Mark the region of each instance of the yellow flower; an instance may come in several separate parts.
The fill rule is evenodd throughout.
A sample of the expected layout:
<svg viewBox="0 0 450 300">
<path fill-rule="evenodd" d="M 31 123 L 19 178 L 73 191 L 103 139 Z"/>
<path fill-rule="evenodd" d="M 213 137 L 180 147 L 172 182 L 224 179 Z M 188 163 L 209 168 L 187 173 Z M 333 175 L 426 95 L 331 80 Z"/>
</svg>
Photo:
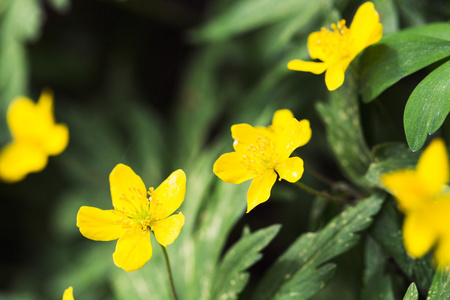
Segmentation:
<svg viewBox="0 0 450 300">
<path fill-rule="evenodd" d="M 150 241 L 150 229 L 154 233 L 156 240 L 164 247 L 172 243 L 178 236 L 185 220 L 181 212 L 176 215 L 169 216 L 177 210 L 184 200 L 186 188 L 186 175 L 181 169 L 172 173 L 157 189 L 149 188 L 147 198 L 146 187 L 141 178 L 129 167 L 119 163 L 110 174 L 110 187 L 114 210 L 102 210 L 97 208 L 84 206 L 80 208 L 77 217 L 77 224 L 83 236 L 96 241 L 108 241 L 118 239 L 113 258 L 115 265 L 127 271 L 133 271 L 142 267 L 152 257 L 152 247 Z"/>
<path fill-rule="evenodd" d="M 294 118 L 291 111 L 285 109 L 276 111 L 273 117 L 272 125 L 268 127 L 253 127 L 247 124 L 239 124 L 231 126 L 231 131 L 234 142 L 233 146 L 236 152 L 226 153 L 220 156 L 213 166 L 213 172 L 225 182 L 237 184 L 253 179 L 247 194 L 247 213 L 256 206 L 268 200 L 273 186 L 277 178 L 277 173 L 281 179 L 294 183 L 300 179 L 304 171 L 302 158 L 290 156 L 295 149 L 306 144 L 311 139 L 311 131 L 309 121 L 305 119 L 300 121 Z"/>
<path fill-rule="evenodd" d="M 431 248 L 435 247 L 434 257 L 437 265 L 442 266 L 450 266 L 450 191 L 447 185 L 449 178 L 449 162 L 446 148 L 442 139 L 434 139 L 422 154 L 415 169 L 401 170 L 386 174 L 381 177 L 382 184 L 396 197 L 399 208 L 405 215 L 405 220 L 403 226 L 403 237 L 405 248 L 410 256 L 418 258 L 427 253 Z"/>
<path fill-rule="evenodd" d="M 71 287 L 67 288 L 64 292 L 62 300 L 74 300 L 73 293 L 73 289 L 74 288 Z"/>
<path fill-rule="evenodd" d="M 309 35 L 307 44 L 310 55 L 312 59 L 318 59 L 323 62 L 316 62 L 297 60 L 293 60 L 288 63 L 288 68 L 292 70 L 310 72 L 316 74 L 320 74 L 326 71 L 325 78 L 325 82 L 328 90 L 332 91 L 338 88 L 343 84 L 346 69 L 354 58 L 365 48 L 381 40 L 383 28 L 381 23 L 379 23 L 379 16 L 372 2 L 366 2 L 360 6 L 355 15 L 350 28 L 345 25 L 346 21 L 342 20 L 336 24 L 331 24 L 332 32 L 323 27 L 320 32 L 314 32 Z"/>
<path fill-rule="evenodd" d="M 8 109 L 7 116 L 7 121 L 12 135 L 13 141 L 2 149 L 0 153 L 0 178 L 6 182 L 16 182 L 22 180 L 29 173 L 34 172 L 38 172 L 44 169 L 48 161 L 48 156 L 60 154 L 67 146 L 69 138 L 69 132 L 67 126 L 63 124 L 56 124 L 53 113 L 53 94 L 49 91 L 44 89 L 37 103 L 25 97 L 18 97 L 12 101 Z"/>
</svg>

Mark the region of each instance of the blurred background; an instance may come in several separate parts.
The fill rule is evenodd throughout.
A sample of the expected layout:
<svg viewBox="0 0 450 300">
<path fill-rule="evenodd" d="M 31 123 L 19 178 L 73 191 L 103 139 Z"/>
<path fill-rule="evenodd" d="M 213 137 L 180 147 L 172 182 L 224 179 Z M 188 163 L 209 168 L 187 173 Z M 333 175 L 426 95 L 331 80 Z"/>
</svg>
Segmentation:
<svg viewBox="0 0 450 300">
<path fill-rule="evenodd" d="M 227 220 L 215 251 L 220 255 L 239 238 L 244 227 L 254 230 L 277 223 L 284 225 L 275 240 L 263 251 L 265 258 L 250 269 L 252 280 L 241 297 L 251 292 L 252 284 L 300 233 L 317 230 L 339 211 L 335 205 L 317 199 L 284 182 L 276 182 L 271 200 L 245 215 L 245 189 L 227 183 L 217 187 L 219 181 L 212 172 L 212 165 L 220 154 L 232 150 L 230 126 L 237 123 L 267 126 L 275 110 L 289 107 L 298 119 L 309 118 L 313 132 L 311 143 L 295 151 L 308 165 L 302 181 L 320 190 L 328 187 L 307 170 L 319 171 L 334 181 L 346 181 L 327 145 L 324 127 L 314 104 L 328 98 L 322 76 L 288 71 L 285 63 L 294 58 L 307 59 L 306 38 L 309 33 L 342 18 L 351 19 L 361 1 L 306 1 L 302 0 L 273 2 L 273 10 L 267 10 L 269 1 L 261 1 L 261 10 L 244 11 L 249 0 L 47 0 L 0 0 L 0 146 L 6 145 L 10 139 L 5 117 L 8 105 L 15 96 L 25 95 L 36 101 L 44 87 L 50 87 L 54 92 L 56 121 L 69 125 L 70 145 L 60 156 L 51 157 L 45 171 L 28 175 L 26 179 L 16 184 L 0 184 L 0 299 L 60 299 L 65 288 L 74 286 L 75 299 L 139 299 L 129 295 L 146 295 L 139 292 L 154 277 L 164 284 L 166 274 L 156 253 L 139 279 L 114 266 L 112 256 L 116 242 L 93 242 L 82 237 L 75 224 L 77 211 L 83 204 L 111 210 L 108 175 L 117 163 L 126 163 L 150 186 L 157 187 L 174 169 L 183 168 L 188 176 L 188 194 L 181 209 L 190 223 L 186 225 L 186 237 L 168 248 L 180 247 L 191 231 L 193 237 L 209 224 L 207 212 Z M 404 105 L 411 90 L 427 73 L 418 73 L 399 82 L 395 90 L 388 90 L 381 101 L 388 103 L 393 99 L 400 99 L 386 111 L 372 109 L 378 104 L 372 103 L 360 108 L 368 146 L 387 141 L 404 141 L 401 122 Z M 374 0 L 387 34 L 407 27 L 448 20 L 450 9 L 448 1 Z M 358 299 L 358 294 L 349 287 L 360 285 L 360 275 L 345 271 L 363 263 L 362 251 L 355 249 L 340 257 L 337 279 L 316 299 L 325 299 L 338 290 L 344 299 Z M 385 113 L 400 124 L 384 124 Z M 182 264 L 182 257 L 174 253 L 174 263 Z M 180 290 L 190 295 L 186 288 L 180 282 Z"/>
</svg>

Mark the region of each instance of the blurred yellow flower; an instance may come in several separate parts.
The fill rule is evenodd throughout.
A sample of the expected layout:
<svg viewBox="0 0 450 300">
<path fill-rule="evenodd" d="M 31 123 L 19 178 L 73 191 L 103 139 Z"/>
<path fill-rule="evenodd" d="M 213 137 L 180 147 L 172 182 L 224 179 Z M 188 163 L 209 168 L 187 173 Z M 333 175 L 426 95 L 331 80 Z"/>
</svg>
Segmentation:
<svg viewBox="0 0 450 300">
<path fill-rule="evenodd" d="M 25 97 L 18 97 L 12 101 L 8 109 L 7 116 L 7 121 L 12 135 L 13 141 L 2 149 L 0 153 L 0 179 L 6 182 L 16 182 L 25 178 L 28 173 L 38 172 L 44 169 L 48 161 L 48 156 L 60 154 L 67 146 L 69 138 L 69 134 L 68 127 L 63 124 L 56 124 L 53 112 L 53 94 L 48 90 L 44 90 L 41 95 L 37 103 Z"/>
<path fill-rule="evenodd" d="M 109 175 L 113 210 L 103 210 L 93 207 L 84 206 L 80 208 L 77 217 L 77 224 L 82 235 L 90 239 L 98 241 L 108 241 L 118 239 L 113 258 L 115 265 L 127 271 L 133 271 L 142 267 L 152 257 L 152 247 L 150 241 L 150 229 L 154 233 L 156 240 L 164 247 L 172 243 L 178 236 L 185 220 L 182 213 L 170 216 L 181 205 L 184 200 L 186 188 L 186 175 L 181 169 L 172 173 L 157 189 L 149 188 L 147 198 L 146 187 L 141 178 L 129 167 L 119 163 Z"/>
<path fill-rule="evenodd" d="M 285 109 L 275 112 L 271 127 L 253 127 L 247 124 L 239 124 L 231 126 L 231 131 L 234 141 L 233 145 L 235 152 L 225 153 L 218 158 L 213 167 L 213 172 L 225 182 L 237 184 L 253 179 L 247 194 L 247 213 L 256 206 L 268 200 L 273 186 L 277 178 L 277 173 L 281 179 L 294 183 L 300 179 L 304 171 L 302 158 L 290 156 L 295 149 L 306 144 L 311 138 L 310 122 L 306 119 L 299 121 L 294 118 L 291 111 Z"/>
<path fill-rule="evenodd" d="M 434 139 L 422 154 L 415 169 L 401 170 L 386 174 L 381 177 L 381 182 L 396 198 L 399 208 L 405 215 L 405 220 L 403 226 L 403 238 L 405 247 L 409 255 L 418 259 L 435 246 L 434 258 L 437 266 L 450 266 L 450 190 L 447 184 L 449 180 L 449 161 L 446 147 L 443 139 Z"/>
<path fill-rule="evenodd" d="M 310 55 L 312 59 L 318 59 L 323 62 L 315 62 L 298 60 L 293 60 L 288 63 L 288 68 L 292 70 L 310 72 L 316 74 L 320 74 L 326 71 L 325 78 L 325 82 L 328 90 L 332 91 L 338 88 L 343 84 L 346 70 L 353 59 L 363 50 L 367 47 L 381 40 L 383 29 L 382 25 L 379 21 L 379 16 L 372 2 L 366 2 L 359 7 L 349 28 L 345 26 L 346 21 L 342 20 L 336 24 L 331 24 L 332 32 L 323 27 L 320 32 L 314 32 L 309 35 L 307 44 Z"/>
<path fill-rule="evenodd" d="M 64 292 L 62 300 L 74 300 L 73 293 L 73 289 L 74 288 L 71 287 L 67 288 Z"/>
</svg>

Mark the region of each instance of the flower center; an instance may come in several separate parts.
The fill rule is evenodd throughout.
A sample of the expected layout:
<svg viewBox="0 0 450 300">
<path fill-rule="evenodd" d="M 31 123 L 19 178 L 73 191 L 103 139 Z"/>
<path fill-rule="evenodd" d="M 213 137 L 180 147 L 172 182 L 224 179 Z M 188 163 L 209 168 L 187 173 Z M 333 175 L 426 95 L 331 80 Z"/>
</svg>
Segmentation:
<svg viewBox="0 0 450 300">
<path fill-rule="evenodd" d="M 331 24 L 331 29 L 334 31 L 330 31 L 323 27 L 322 26 L 320 33 L 320 37 L 317 42 L 317 46 L 319 46 L 323 54 L 323 58 L 319 58 L 323 61 L 331 61 L 349 57 L 352 52 L 352 41 L 350 33 L 350 29 L 345 25 L 346 21 L 342 20 L 336 24 Z"/>
<path fill-rule="evenodd" d="M 244 163 L 246 166 L 247 170 L 251 170 L 256 175 L 258 175 L 266 170 L 275 169 L 277 162 L 277 158 L 276 145 L 273 141 L 269 136 L 258 136 L 255 142 L 249 145 L 246 150 L 246 154 L 244 156 Z"/>
</svg>

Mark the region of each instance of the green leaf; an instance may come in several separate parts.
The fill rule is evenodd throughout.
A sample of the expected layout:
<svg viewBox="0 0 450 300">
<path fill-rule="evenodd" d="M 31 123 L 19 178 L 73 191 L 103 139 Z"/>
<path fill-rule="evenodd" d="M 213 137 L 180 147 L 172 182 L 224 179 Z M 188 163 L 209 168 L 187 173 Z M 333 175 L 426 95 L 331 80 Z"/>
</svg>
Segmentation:
<svg viewBox="0 0 450 300">
<path fill-rule="evenodd" d="M 407 290 L 403 299 L 404 300 L 418 300 L 419 295 L 418 292 L 417 288 L 414 282 L 412 283 L 411 283 Z"/>
<path fill-rule="evenodd" d="M 402 231 L 402 219 L 396 208 L 396 204 L 390 197 L 389 200 L 385 202 L 380 212 L 376 217 L 369 231 L 370 234 L 381 247 L 386 254 L 390 255 L 407 276 L 418 285 L 419 289 L 428 290 L 434 273 L 434 267 L 430 255 L 427 255 L 419 259 L 413 259 L 407 254 L 403 244 Z"/>
<path fill-rule="evenodd" d="M 376 194 L 360 202 L 354 207 L 349 207 L 338 216 L 333 219 L 327 226 L 317 233 L 306 233 L 300 236 L 276 262 L 271 266 L 257 286 L 251 298 L 257 300 L 274 299 L 306 299 L 314 295 L 326 285 L 334 270 L 334 266 L 330 264 L 322 265 L 324 263 L 350 249 L 359 241 L 359 235 L 355 233 L 363 230 L 371 224 L 372 218 L 379 210 L 383 201 L 383 195 Z"/>
<path fill-rule="evenodd" d="M 419 150 L 424 144 L 428 134 L 432 134 L 440 128 L 445 120 L 450 111 L 450 60 L 433 71 L 423 80 L 416 87 L 409 98 L 405 108 L 404 119 L 404 123 L 406 138 L 410 148 L 414 151 Z"/>
<path fill-rule="evenodd" d="M 427 36 L 450 41 L 450 25 L 449 21 L 444 23 L 436 23 L 430 24 L 423 26 L 413 27 L 405 29 L 402 32 L 406 34 L 424 35 Z"/>
<path fill-rule="evenodd" d="M 434 276 L 432 284 L 428 293 L 427 300 L 445 300 L 450 299 L 450 267 L 445 267 L 447 268 L 437 270 Z"/>
<path fill-rule="evenodd" d="M 235 299 L 245 286 L 248 280 L 248 273 L 243 272 L 249 267 L 259 260 L 263 256 L 259 253 L 277 234 L 281 226 L 279 225 L 274 225 L 258 231 L 254 233 L 245 235 L 234 245 L 228 250 L 219 267 L 212 284 L 212 295 L 209 299 Z"/>
<path fill-rule="evenodd" d="M 415 72 L 440 60 L 450 56 L 450 41 L 435 38 L 422 35 L 400 33 L 396 33 L 385 37 L 378 43 L 365 50 L 360 60 L 361 68 L 361 91 L 364 102 L 370 102 L 385 90 L 403 78 Z"/>
<path fill-rule="evenodd" d="M 220 14 L 207 23 L 204 27 L 193 33 L 194 39 L 200 41 L 218 41 L 227 39 L 235 35 L 266 25 L 287 19 L 289 16 L 298 15 L 298 18 L 307 17 L 302 11 L 309 11 L 311 5 L 319 7 L 331 7 L 331 0 L 319 0 L 315 1 L 303 0 L 279 0 L 276 4 L 271 0 L 244 0 L 237 1 L 225 9 L 222 10 Z"/>
<path fill-rule="evenodd" d="M 371 155 L 364 139 L 361 127 L 357 90 L 355 79 L 352 72 L 347 72 L 344 83 L 338 90 L 329 93 L 329 104 L 319 103 L 316 106 L 325 124 L 328 144 L 332 149 L 341 168 L 352 181 L 362 186 L 368 186 L 363 176 L 366 172 L 371 162 Z"/>
<path fill-rule="evenodd" d="M 365 253 L 365 268 L 363 280 L 364 286 L 362 293 L 361 299 L 368 300 L 393 300 L 394 296 L 392 288 L 391 276 L 385 275 L 385 270 L 386 258 L 380 246 L 369 236 L 366 238 Z"/>
</svg>

